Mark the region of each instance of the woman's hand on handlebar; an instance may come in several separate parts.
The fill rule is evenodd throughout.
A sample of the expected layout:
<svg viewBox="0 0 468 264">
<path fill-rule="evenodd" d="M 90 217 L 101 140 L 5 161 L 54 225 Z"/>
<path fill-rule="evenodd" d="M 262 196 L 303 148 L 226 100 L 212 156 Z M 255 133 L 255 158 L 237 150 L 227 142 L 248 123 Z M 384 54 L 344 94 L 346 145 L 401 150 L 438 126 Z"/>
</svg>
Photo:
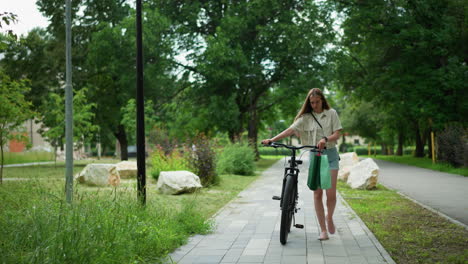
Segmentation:
<svg viewBox="0 0 468 264">
<path fill-rule="evenodd" d="M 318 142 L 317 147 L 318 147 L 320 151 L 324 149 L 326 146 L 326 140 L 323 138 Z"/>
<path fill-rule="evenodd" d="M 260 142 L 264 145 L 270 145 L 273 141 L 270 139 L 265 139 Z"/>
</svg>

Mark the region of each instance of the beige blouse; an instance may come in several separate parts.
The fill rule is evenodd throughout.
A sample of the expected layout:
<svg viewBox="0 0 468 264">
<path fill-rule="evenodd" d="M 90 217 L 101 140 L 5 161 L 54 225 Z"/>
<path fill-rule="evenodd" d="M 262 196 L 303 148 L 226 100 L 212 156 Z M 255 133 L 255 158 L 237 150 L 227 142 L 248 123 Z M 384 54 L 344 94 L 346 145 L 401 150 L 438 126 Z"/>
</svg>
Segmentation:
<svg viewBox="0 0 468 264">
<path fill-rule="evenodd" d="M 324 110 L 321 114 L 314 113 L 315 117 L 322 126 L 322 129 L 313 118 L 311 113 L 304 114 L 299 118 L 289 127 L 299 134 L 301 141 L 301 145 L 317 145 L 318 141 L 325 136 L 330 136 L 336 131 L 342 129 L 341 123 L 337 113 L 333 108 L 328 110 Z M 329 141 L 326 145 L 327 148 L 332 148 L 336 146 L 336 141 Z"/>
</svg>

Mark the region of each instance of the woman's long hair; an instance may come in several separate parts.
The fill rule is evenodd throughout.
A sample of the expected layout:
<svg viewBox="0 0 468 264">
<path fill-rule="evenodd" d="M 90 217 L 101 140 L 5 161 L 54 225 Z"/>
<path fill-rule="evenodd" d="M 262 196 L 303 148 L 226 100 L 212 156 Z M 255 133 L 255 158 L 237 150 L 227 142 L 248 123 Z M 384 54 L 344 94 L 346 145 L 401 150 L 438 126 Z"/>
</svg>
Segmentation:
<svg viewBox="0 0 468 264">
<path fill-rule="evenodd" d="M 322 104 L 322 108 L 327 110 L 331 109 L 327 101 L 322 92 L 319 88 L 314 88 L 309 91 L 309 92 L 300 110 L 294 120 L 295 121 L 299 118 L 306 113 L 310 113 L 313 111 L 310 102 L 310 97 L 314 96 L 318 96 L 321 98 Z"/>
</svg>

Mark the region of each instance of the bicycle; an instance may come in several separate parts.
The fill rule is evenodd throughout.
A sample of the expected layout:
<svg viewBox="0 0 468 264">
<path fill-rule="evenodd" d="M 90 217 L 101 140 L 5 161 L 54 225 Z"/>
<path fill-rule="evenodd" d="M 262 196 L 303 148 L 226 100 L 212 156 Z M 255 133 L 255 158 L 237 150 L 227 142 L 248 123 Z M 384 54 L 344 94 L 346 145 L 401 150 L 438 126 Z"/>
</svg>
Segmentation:
<svg viewBox="0 0 468 264">
<path fill-rule="evenodd" d="M 310 148 L 312 152 L 320 152 L 316 146 L 298 146 L 300 147 L 291 146 L 276 142 L 273 142 L 269 145 L 265 145 L 265 146 L 277 148 L 278 147 L 283 147 L 291 150 L 292 154 L 288 162 L 290 167 L 285 167 L 285 169 L 282 187 L 281 196 L 273 196 L 272 199 L 280 201 L 281 214 L 280 237 L 281 244 L 286 244 L 289 232 L 291 231 L 291 223 L 294 223 L 293 226 L 300 229 L 304 228 L 304 225 L 295 223 L 295 219 L 294 214 L 301 208 L 297 208 L 298 197 L 298 187 L 297 189 L 299 171 L 298 166 L 303 163 L 302 160 L 296 160 L 296 151 L 305 148 Z"/>
</svg>

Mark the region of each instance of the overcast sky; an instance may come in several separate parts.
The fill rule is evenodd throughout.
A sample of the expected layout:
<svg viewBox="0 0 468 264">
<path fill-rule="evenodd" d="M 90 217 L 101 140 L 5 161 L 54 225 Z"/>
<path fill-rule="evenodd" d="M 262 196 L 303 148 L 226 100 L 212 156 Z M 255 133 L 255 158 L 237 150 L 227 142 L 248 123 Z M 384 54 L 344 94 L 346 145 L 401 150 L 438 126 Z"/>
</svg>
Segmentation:
<svg viewBox="0 0 468 264">
<path fill-rule="evenodd" d="M 5 25 L 0 31 L 4 32 L 11 29 L 15 34 L 20 35 L 25 34 L 35 27 L 41 27 L 45 28 L 49 23 L 45 17 L 38 11 L 36 4 L 35 5 L 36 0 L 0 0 L 0 13 L 6 12 L 10 12 L 16 14 L 18 20 L 16 24 L 11 24 L 8 26 Z"/>
</svg>

